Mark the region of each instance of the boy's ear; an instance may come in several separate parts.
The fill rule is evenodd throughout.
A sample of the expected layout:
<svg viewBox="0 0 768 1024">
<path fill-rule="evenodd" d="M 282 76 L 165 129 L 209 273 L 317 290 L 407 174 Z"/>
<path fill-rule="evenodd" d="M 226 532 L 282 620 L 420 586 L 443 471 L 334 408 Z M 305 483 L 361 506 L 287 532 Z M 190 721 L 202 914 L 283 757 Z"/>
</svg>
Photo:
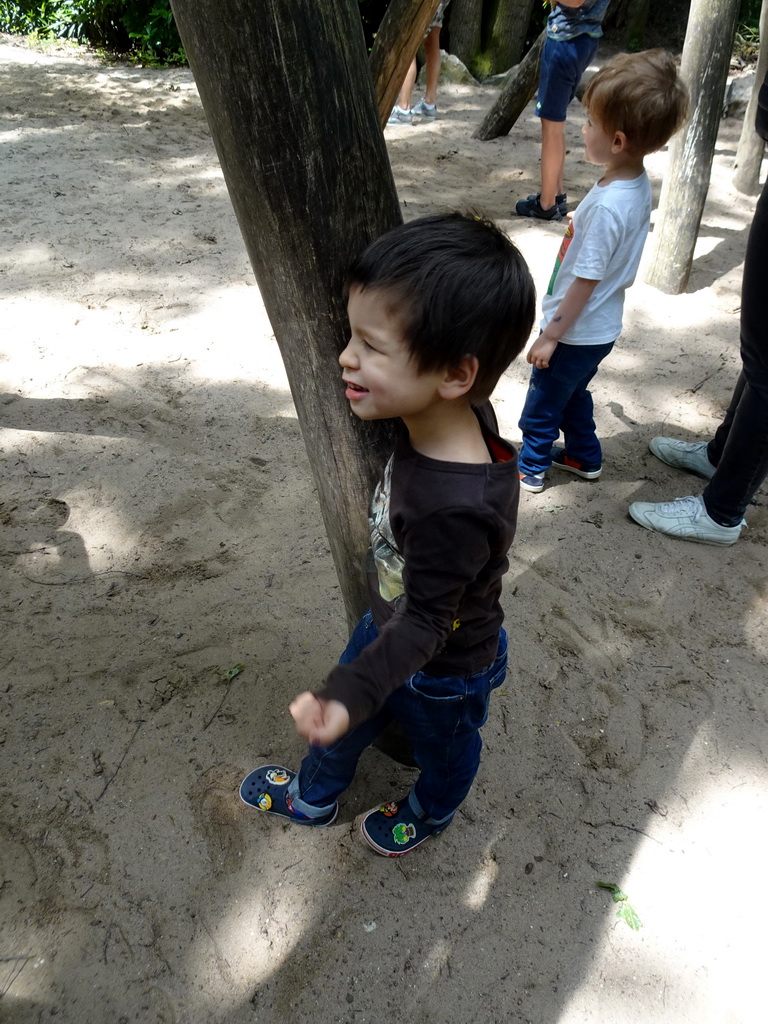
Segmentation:
<svg viewBox="0 0 768 1024">
<path fill-rule="evenodd" d="M 467 394 L 471 389 L 475 382 L 479 368 L 479 361 L 477 357 L 472 355 L 465 355 L 458 364 L 447 369 L 440 387 L 441 397 L 448 400 L 457 398 Z"/>
<path fill-rule="evenodd" d="M 612 145 L 612 149 L 614 153 L 619 153 L 627 150 L 629 146 L 626 134 L 622 131 L 618 130 L 614 134 Z"/>
</svg>

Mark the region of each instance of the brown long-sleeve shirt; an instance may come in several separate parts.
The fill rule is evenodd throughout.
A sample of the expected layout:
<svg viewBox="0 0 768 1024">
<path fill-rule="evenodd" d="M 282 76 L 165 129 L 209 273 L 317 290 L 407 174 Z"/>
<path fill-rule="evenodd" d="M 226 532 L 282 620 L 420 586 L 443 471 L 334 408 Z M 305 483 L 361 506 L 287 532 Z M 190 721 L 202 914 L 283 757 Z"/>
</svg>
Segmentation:
<svg viewBox="0 0 768 1024">
<path fill-rule="evenodd" d="M 484 465 L 437 461 L 417 453 L 403 436 L 398 442 L 373 499 L 369 519 L 371 542 L 368 577 L 372 611 L 380 634 L 353 662 L 333 668 L 318 696 L 344 702 L 353 727 L 376 713 L 393 691 L 420 669 L 434 676 L 465 675 L 486 668 L 495 658 L 503 612 L 499 601 L 502 577 L 508 568 L 507 553 L 514 536 L 520 491 L 515 447 L 498 436 L 494 413 L 488 403 L 476 410 L 493 462 Z"/>
</svg>

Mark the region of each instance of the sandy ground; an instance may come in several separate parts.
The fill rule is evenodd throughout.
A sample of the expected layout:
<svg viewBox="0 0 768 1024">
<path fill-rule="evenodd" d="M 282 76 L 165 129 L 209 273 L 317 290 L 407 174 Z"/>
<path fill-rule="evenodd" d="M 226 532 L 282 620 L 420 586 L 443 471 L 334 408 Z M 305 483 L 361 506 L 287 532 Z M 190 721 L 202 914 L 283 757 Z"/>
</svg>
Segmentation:
<svg viewBox="0 0 768 1024">
<path fill-rule="evenodd" d="M 701 484 L 653 460 L 646 443 L 656 433 L 706 438 L 720 418 L 737 373 L 739 285 L 753 199 L 733 192 L 729 176 L 740 125 L 724 120 L 689 294 L 669 298 L 640 283 L 629 294 L 624 335 L 594 384 L 606 469 L 594 485 L 554 472 L 544 493 L 524 496 L 505 597 L 513 666 L 485 731 L 485 757 L 473 792 L 450 831 L 400 862 L 376 857 L 356 833 L 355 815 L 406 790 L 414 776 L 373 750 L 367 754 L 334 828 L 298 830 L 240 805 L 237 781 L 265 759 L 296 765 L 303 750 L 285 710 L 294 692 L 320 680 L 344 641 L 344 618 L 311 478 L 280 358 L 238 232 L 190 73 L 103 66 L 83 55 L 35 53 L 4 38 L 0 47 L 2 154 L 1 536 L 0 1017 L 15 1024 L 170 1024 L 390 1023 L 514 1024 L 761 1024 L 765 1019 L 766 677 L 767 498 L 759 494 L 738 545 L 722 550 L 652 536 L 627 519 L 627 502 L 699 492 Z M 538 128 L 530 108 L 508 138 L 481 145 L 469 136 L 495 95 L 489 88 L 444 88 L 438 123 L 386 131 L 405 216 L 470 203 L 500 220 L 521 246 L 541 287 L 549 275 L 564 227 L 511 218 L 514 200 L 535 188 Z M 513 439 L 528 376 L 522 362 L 508 372 L 496 396 L 500 419 Z M 579 156 L 580 111 L 573 109 L 567 190 L 582 197 L 596 174 Z M 629 929 L 596 879 L 620 884 L 643 921 L 640 931 Z M 662 153 L 648 162 L 657 190 L 667 157 Z"/>
</svg>

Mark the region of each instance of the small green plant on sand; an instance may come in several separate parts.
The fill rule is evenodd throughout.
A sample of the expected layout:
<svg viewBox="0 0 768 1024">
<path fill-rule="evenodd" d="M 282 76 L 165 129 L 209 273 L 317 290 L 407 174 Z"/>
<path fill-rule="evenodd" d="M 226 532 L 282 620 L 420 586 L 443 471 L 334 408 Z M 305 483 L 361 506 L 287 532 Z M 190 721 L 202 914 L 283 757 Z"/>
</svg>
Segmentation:
<svg viewBox="0 0 768 1024">
<path fill-rule="evenodd" d="M 245 670 L 245 666 L 242 664 L 236 664 L 224 673 L 218 668 L 213 670 L 215 674 L 221 677 L 224 682 L 228 683 Z"/>
<path fill-rule="evenodd" d="M 630 903 L 627 895 L 615 883 L 611 883 L 597 880 L 595 884 L 599 887 L 608 890 L 611 894 L 613 902 L 619 904 L 616 915 L 616 917 L 623 921 L 633 930 L 638 931 L 642 926 L 642 922 L 634 909 Z"/>
</svg>

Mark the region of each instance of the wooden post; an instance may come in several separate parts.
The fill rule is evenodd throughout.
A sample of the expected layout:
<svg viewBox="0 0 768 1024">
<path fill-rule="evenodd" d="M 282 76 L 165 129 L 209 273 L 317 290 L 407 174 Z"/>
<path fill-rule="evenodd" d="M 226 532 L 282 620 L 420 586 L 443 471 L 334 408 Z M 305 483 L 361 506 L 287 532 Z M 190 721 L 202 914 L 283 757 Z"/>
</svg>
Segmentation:
<svg viewBox="0 0 768 1024">
<path fill-rule="evenodd" d="M 521 62 L 510 70 L 505 79 L 499 96 L 496 102 L 472 136 L 483 141 L 487 141 L 509 133 L 535 92 L 538 84 L 541 55 L 546 37 L 546 29 L 540 34 Z"/>
<path fill-rule="evenodd" d="M 256 5 L 249 0 L 171 0 L 174 14 L 196 81 L 240 228 L 285 365 L 316 485 L 350 625 L 367 604 L 362 558 L 368 545 L 366 511 L 372 484 L 380 469 L 383 439 L 389 435 L 385 424 L 362 425 L 350 411 L 342 389 L 337 356 L 344 345 L 347 326 L 342 293 L 344 273 L 352 258 L 373 238 L 401 221 L 397 196 L 378 119 L 357 3 L 351 0 L 264 0 Z"/>
<path fill-rule="evenodd" d="M 682 57 L 681 76 L 689 90 L 690 100 L 689 120 L 671 142 L 669 166 L 662 185 L 656 229 L 653 235 L 653 257 L 645 278 L 646 282 L 672 295 L 684 292 L 689 279 L 695 246 L 708 189 L 716 139 L 722 110 L 724 92 L 739 10 L 739 0 L 692 0 Z"/>
<path fill-rule="evenodd" d="M 491 63 L 490 73 L 493 74 L 507 71 L 521 60 L 527 32 L 535 0 L 496 0 L 487 48 Z"/>
<path fill-rule="evenodd" d="M 480 53 L 483 5 L 483 0 L 452 0 L 449 11 L 450 52 L 455 55 L 475 74 L 477 70 L 476 65 L 476 60 Z"/>
<path fill-rule="evenodd" d="M 439 4 L 439 0 L 390 0 L 389 4 L 376 36 L 371 52 L 370 65 L 381 127 L 385 125 L 394 105 L 409 67 L 430 24 Z"/>
<path fill-rule="evenodd" d="M 757 100 L 761 85 L 768 69 L 768 0 L 762 0 L 759 28 L 760 46 L 756 70 L 755 82 L 746 111 L 734 164 L 735 172 L 733 178 L 734 188 L 746 194 L 757 194 L 759 190 L 759 175 L 765 147 L 764 141 L 755 131 L 755 118 L 757 110 Z"/>
</svg>

